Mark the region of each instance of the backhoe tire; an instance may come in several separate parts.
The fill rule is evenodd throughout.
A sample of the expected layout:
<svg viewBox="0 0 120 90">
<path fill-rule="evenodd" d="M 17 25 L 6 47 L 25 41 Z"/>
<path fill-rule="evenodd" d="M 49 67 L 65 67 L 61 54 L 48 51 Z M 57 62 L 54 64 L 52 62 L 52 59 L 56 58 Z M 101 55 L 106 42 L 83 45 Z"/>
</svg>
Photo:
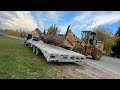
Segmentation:
<svg viewBox="0 0 120 90">
<path fill-rule="evenodd" d="M 98 49 L 97 49 L 95 50 L 94 51 L 92 57 L 94 60 L 100 60 L 100 59 L 102 55 L 102 51 Z"/>
<path fill-rule="evenodd" d="M 84 55 L 85 53 L 85 49 L 81 46 L 76 46 L 71 50 L 73 51 Z"/>
</svg>

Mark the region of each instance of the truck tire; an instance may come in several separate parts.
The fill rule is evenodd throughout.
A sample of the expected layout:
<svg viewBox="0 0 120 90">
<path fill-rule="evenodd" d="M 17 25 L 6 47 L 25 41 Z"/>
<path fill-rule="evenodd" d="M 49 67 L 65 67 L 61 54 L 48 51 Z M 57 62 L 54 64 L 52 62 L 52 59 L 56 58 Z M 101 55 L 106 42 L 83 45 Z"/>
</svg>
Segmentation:
<svg viewBox="0 0 120 90">
<path fill-rule="evenodd" d="M 93 53 L 92 58 L 95 60 L 100 60 L 100 59 L 102 55 L 102 51 L 98 49 L 95 49 Z"/>
<path fill-rule="evenodd" d="M 85 49 L 81 46 L 76 46 L 71 50 L 73 51 L 81 54 L 85 54 Z"/>
<path fill-rule="evenodd" d="M 36 48 L 37 47 L 33 46 L 33 53 L 36 53 Z"/>
</svg>

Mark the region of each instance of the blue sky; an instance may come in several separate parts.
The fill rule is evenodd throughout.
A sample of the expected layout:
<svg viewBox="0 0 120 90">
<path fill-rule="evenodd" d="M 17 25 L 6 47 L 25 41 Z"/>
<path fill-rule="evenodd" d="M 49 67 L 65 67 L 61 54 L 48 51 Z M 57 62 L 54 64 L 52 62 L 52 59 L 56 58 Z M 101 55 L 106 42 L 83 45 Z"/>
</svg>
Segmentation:
<svg viewBox="0 0 120 90">
<path fill-rule="evenodd" d="M 117 29 L 120 25 L 120 11 L 0 11 L 0 20 L 2 27 L 2 28 L 6 28 L 15 29 L 13 30 L 19 29 L 29 31 L 35 30 L 33 29 L 38 28 L 42 31 L 45 29 L 48 29 L 48 27 L 54 24 L 57 24 L 55 25 L 59 27 L 57 28 L 61 30 L 60 34 L 61 33 L 63 34 L 65 33 L 68 26 L 69 25 L 71 25 L 70 29 L 72 30 L 74 34 L 76 34 L 79 38 L 81 35 L 81 31 L 86 30 L 93 30 L 93 29 L 98 27 L 99 26 L 103 26 L 111 30 L 113 34 L 115 34 Z"/>
</svg>

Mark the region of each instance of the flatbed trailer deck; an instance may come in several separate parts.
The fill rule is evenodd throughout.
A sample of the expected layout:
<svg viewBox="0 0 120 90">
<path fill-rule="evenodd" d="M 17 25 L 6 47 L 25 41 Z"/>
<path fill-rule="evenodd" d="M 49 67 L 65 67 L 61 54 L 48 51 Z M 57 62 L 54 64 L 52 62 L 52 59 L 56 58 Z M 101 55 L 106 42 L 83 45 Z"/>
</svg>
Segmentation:
<svg viewBox="0 0 120 90">
<path fill-rule="evenodd" d="M 37 56 L 41 51 L 42 53 L 45 57 L 47 60 L 47 62 L 80 62 L 84 61 L 84 60 L 86 57 L 84 55 L 77 53 L 73 51 L 68 50 L 61 47 L 56 46 L 49 44 L 45 43 L 41 40 L 36 41 L 32 38 L 27 40 L 26 41 L 26 42 L 29 46 L 33 48 L 33 52 L 36 53 Z"/>
</svg>

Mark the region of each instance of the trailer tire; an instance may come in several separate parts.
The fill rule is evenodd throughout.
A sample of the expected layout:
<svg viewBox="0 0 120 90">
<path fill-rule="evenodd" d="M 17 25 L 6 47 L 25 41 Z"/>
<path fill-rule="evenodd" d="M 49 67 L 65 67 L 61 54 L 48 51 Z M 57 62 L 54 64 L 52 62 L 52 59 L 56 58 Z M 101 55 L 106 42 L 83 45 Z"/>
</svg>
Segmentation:
<svg viewBox="0 0 120 90">
<path fill-rule="evenodd" d="M 33 53 L 36 53 L 36 48 L 37 47 L 33 46 Z"/>
<path fill-rule="evenodd" d="M 38 49 L 36 46 L 36 55 L 38 56 L 40 53 L 39 47 Z"/>
<path fill-rule="evenodd" d="M 25 42 L 24 43 L 25 46 L 29 46 L 29 44 Z"/>
<path fill-rule="evenodd" d="M 76 46 L 71 50 L 73 51 L 81 54 L 85 54 L 85 49 L 81 46 Z"/>
<path fill-rule="evenodd" d="M 29 46 L 29 44 L 27 44 L 27 38 L 24 39 L 24 44 L 25 46 Z"/>
</svg>

